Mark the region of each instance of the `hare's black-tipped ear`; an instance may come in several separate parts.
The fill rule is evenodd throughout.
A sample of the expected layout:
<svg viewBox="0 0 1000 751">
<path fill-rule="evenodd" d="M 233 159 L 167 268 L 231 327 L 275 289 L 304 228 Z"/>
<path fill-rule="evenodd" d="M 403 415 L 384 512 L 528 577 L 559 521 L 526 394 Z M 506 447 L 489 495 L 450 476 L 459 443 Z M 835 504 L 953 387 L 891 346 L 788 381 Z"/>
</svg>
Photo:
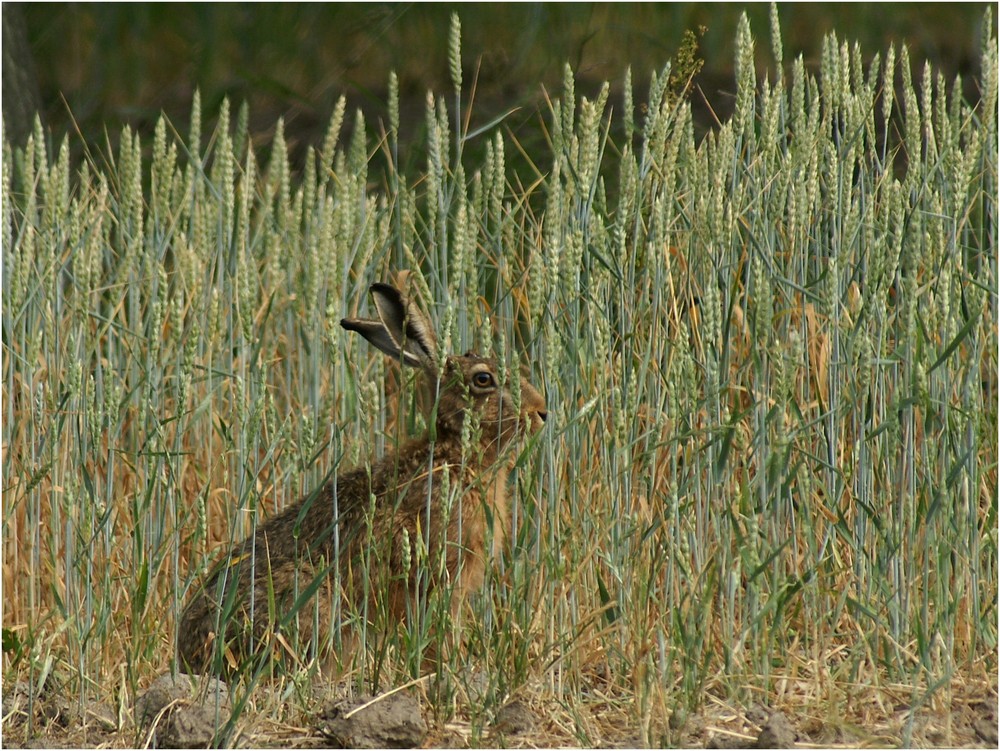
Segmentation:
<svg viewBox="0 0 1000 751">
<path fill-rule="evenodd" d="M 408 303 L 399 291 L 390 285 L 377 283 L 372 285 L 371 291 L 380 320 L 356 319 L 342 319 L 341 324 L 343 328 L 359 333 L 373 345 L 392 358 L 400 360 L 408 366 L 421 368 L 432 373 L 437 371 L 437 350 L 436 337 L 429 321 L 417 307 Z"/>
<path fill-rule="evenodd" d="M 381 322 L 407 363 L 434 372 L 437 366 L 437 342 L 435 333 L 429 320 L 420 309 L 406 298 L 396 288 L 384 283 L 374 283 L 370 289 Z"/>
<path fill-rule="evenodd" d="M 407 357 L 399 349 L 380 321 L 361 319 L 348 319 L 341 319 L 341 325 L 344 329 L 359 333 L 373 345 L 386 354 L 397 360 L 401 358 L 406 364 L 416 367 L 420 367 L 420 362 Z"/>
</svg>

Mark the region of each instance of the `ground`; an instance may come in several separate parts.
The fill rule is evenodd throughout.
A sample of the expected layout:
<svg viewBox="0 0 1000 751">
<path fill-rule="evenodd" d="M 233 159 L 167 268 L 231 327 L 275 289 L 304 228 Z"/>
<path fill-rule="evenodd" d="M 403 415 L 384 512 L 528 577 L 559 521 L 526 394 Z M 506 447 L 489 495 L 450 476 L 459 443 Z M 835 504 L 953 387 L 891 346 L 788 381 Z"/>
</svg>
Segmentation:
<svg viewBox="0 0 1000 751">
<path fill-rule="evenodd" d="M 734 706 L 707 693 L 698 711 L 651 718 L 645 732 L 640 725 L 634 697 L 604 693 L 597 686 L 572 704 L 546 696 L 544 690 L 525 690 L 490 717 L 475 721 L 461 705 L 450 719 L 437 718 L 424 688 L 418 685 L 389 698 L 407 698 L 405 702 L 375 701 L 358 715 L 359 700 L 327 699 L 306 710 L 274 711 L 276 696 L 263 699 L 268 709 L 252 704 L 240 723 L 237 744 L 242 747 L 321 748 L 337 741 L 334 718 L 364 719 L 364 727 L 349 730 L 349 742 L 356 746 L 418 743 L 424 747 L 624 747 L 653 746 L 702 748 L 827 747 L 997 747 L 997 683 L 977 685 L 959 684 L 951 686 L 950 708 L 931 701 L 912 713 L 903 697 L 913 692 L 881 690 L 879 701 L 857 702 L 855 708 L 838 713 L 837 708 L 788 704 L 767 708 L 761 705 Z M 10 748 L 121 748 L 150 746 L 154 741 L 150 727 L 137 728 L 131 707 L 116 709 L 102 703 L 82 708 L 67 696 L 43 695 L 33 702 L 29 735 L 27 694 L 22 684 L 4 687 L 3 746 Z M 265 685 L 256 691 L 265 694 L 272 689 Z M 402 726 L 406 732 L 393 734 Z"/>
</svg>

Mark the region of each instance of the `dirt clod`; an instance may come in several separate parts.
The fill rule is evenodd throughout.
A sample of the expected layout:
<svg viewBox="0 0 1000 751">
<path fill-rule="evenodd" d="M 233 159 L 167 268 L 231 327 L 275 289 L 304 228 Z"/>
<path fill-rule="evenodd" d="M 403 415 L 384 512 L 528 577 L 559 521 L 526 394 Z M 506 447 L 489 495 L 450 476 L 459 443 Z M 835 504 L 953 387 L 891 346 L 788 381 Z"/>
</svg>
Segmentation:
<svg viewBox="0 0 1000 751">
<path fill-rule="evenodd" d="M 752 747 L 751 742 L 740 737 L 725 735 L 720 733 L 716 733 L 711 736 L 706 744 L 706 748 L 711 749 L 742 749 Z"/>
<path fill-rule="evenodd" d="M 686 726 L 688 719 L 688 714 L 685 710 L 678 708 L 671 713 L 668 720 L 668 727 L 674 731 L 680 731 Z"/>
<path fill-rule="evenodd" d="M 145 693 L 136 701 L 137 719 L 142 726 L 153 730 L 155 743 L 158 747 L 203 748 L 213 743 L 218 729 L 228 718 L 231 709 L 228 688 L 225 684 L 217 679 L 198 676 L 164 674 L 157 678 Z"/>
<path fill-rule="evenodd" d="M 990 744 L 996 746 L 998 743 L 998 729 L 996 723 L 982 719 L 974 720 L 973 727 L 977 736 L 986 744 Z"/>
<path fill-rule="evenodd" d="M 32 694 L 27 681 L 18 681 L 5 687 L 3 695 L 3 714 L 6 722 L 17 725 L 26 719 L 29 705 Z"/>
<path fill-rule="evenodd" d="M 773 712 L 764 725 L 758 737 L 756 745 L 757 748 L 793 748 L 796 740 L 796 733 L 788 719 L 782 712 Z"/>
<path fill-rule="evenodd" d="M 343 699 L 329 706 L 321 715 L 318 730 L 344 748 L 413 748 L 421 745 L 427 730 L 418 702 L 408 695 L 397 693 L 374 698 Z"/>
<path fill-rule="evenodd" d="M 758 726 L 763 727 L 767 722 L 771 714 L 771 710 L 759 703 L 755 703 L 746 710 L 746 719 L 750 722 Z"/>
<path fill-rule="evenodd" d="M 493 729 L 495 733 L 503 735 L 516 735 L 531 732 L 535 727 L 537 720 L 535 713 L 523 702 L 519 700 L 514 700 L 501 707 L 497 712 Z"/>
</svg>

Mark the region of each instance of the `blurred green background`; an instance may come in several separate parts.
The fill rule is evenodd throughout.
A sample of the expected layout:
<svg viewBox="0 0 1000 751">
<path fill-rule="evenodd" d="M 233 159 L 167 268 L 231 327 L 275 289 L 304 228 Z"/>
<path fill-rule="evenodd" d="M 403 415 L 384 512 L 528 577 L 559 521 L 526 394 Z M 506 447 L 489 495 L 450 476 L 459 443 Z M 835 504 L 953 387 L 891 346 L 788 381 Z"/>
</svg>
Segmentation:
<svg viewBox="0 0 1000 751">
<path fill-rule="evenodd" d="M 57 138 L 78 127 L 89 143 L 104 143 L 106 130 L 113 143 L 123 122 L 149 134 L 162 110 L 181 132 L 186 131 L 193 91 L 198 86 L 209 125 L 223 97 L 250 103 L 250 132 L 266 143 L 279 116 L 285 117 L 286 136 L 294 153 L 306 143 L 319 143 L 337 98 L 346 94 L 350 113 L 360 106 L 370 125 L 386 119 L 386 92 L 389 70 L 396 70 L 400 82 L 403 144 L 421 135 L 426 90 L 450 96 L 447 58 L 449 18 L 456 9 L 461 16 L 466 103 L 478 73 L 472 119 L 473 129 L 518 106 L 505 125 L 519 139 L 539 139 L 538 113 L 546 114 L 545 93 L 559 94 L 566 61 L 576 70 L 578 94 L 594 94 L 604 80 L 612 82 L 612 103 L 618 106 L 625 67 L 631 65 L 639 103 L 643 100 L 650 73 L 675 55 L 684 31 L 704 27 L 699 53 L 705 64 L 691 97 L 698 126 L 704 129 L 730 112 L 733 102 L 733 50 L 738 15 L 746 9 L 756 38 L 758 66 L 772 68 L 767 4 L 709 3 L 655 4 L 496 4 L 172 4 L 4 4 L 4 116 L 6 137 L 18 143 L 30 128 L 15 111 L 40 108 L 46 128 Z M 949 82 L 962 74 L 966 96 L 974 98 L 985 3 L 889 4 L 779 4 L 786 64 L 801 53 L 810 68 L 817 68 L 823 35 L 835 29 L 840 39 L 857 40 L 867 61 L 891 42 L 908 44 L 918 81 L 924 59 L 941 68 Z"/>
</svg>

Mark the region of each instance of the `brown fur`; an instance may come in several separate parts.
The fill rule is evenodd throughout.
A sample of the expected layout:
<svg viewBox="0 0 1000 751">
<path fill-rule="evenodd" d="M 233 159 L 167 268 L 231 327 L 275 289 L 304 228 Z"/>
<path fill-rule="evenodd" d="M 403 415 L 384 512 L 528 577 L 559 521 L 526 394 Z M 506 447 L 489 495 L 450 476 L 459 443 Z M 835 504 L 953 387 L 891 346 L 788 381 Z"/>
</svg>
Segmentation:
<svg viewBox="0 0 1000 751">
<path fill-rule="evenodd" d="M 412 441 L 370 466 L 350 470 L 265 523 L 215 567 L 186 606 L 179 623 L 178 655 L 181 666 L 199 672 L 227 673 L 243 667 L 248 660 L 264 656 L 283 662 L 331 658 L 334 597 L 340 597 L 345 613 L 363 612 L 366 569 L 369 573 L 367 602 L 370 614 L 383 607 L 391 622 L 402 622 L 418 593 L 417 541 L 422 534 L 429 556 L 421 562 L 426 590 L 450 582 L 454 605 L 482 585 L 489 559 L 503 542 L 509 521 L 507 489 L 509 466 L 519 437 L 538 431 L 546 417 L 544 401 L 538 391 L 522 377 L 520 412 L 514 410 L 511 392 L 500 388 L 496 361 L 470 354 L 448 357 L 440 383 L 435 436 Z M 462 451 L 462 425 L 474 413 L 479 419 L 478 441 Z M 444 519 L 443 493 L 446 479 L 454 500 L 449 519 Z M 495 522 L 493 551 L 485 548 L 489 518 Z M 444 580 L 434 573 L 446 544 Z M 290 653 L 315 643 L 317 655 Z M 410 566 L 405 566 L 404 539 L 409 536 Z M 490 373 L 492 384 L 483 387 L 484 373 Z M 433 376 L 429 358 L 423 366 Z M 316 591 L 302 595 L 312 584 Z"/>
</svg>

